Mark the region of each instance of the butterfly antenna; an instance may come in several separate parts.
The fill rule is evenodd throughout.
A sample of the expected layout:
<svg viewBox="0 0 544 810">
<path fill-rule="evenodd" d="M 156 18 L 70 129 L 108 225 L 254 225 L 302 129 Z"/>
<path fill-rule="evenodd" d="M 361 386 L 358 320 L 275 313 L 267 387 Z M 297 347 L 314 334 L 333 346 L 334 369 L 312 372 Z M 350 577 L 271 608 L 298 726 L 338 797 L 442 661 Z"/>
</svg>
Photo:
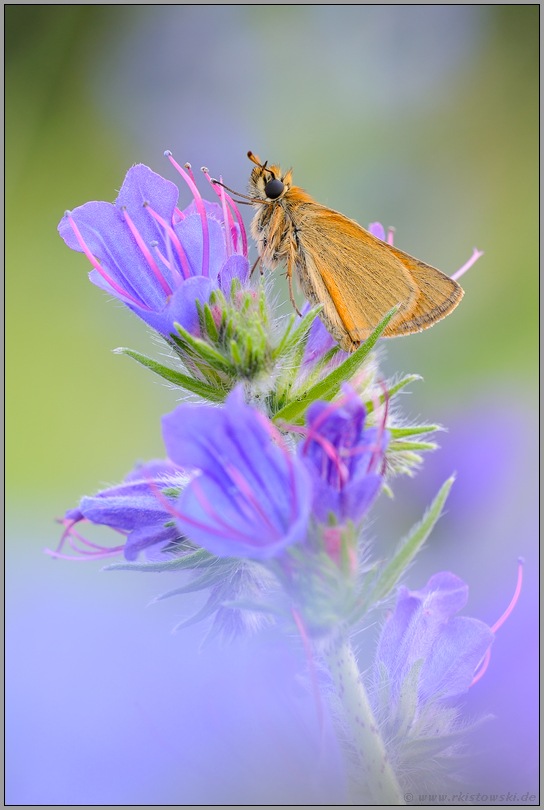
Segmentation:
<svg viewBox="0 0 544 810">
<path fill-rule="evenodd" d="M 251 202 L 247 203 L 240 203 L 243 204 L 251 204 L 255 203 L 266 204 L 272 204 L 266 201 L 258 199 L 260 198 L 251 197 L 247 196 L 233 190 L 221 182 L 214 178 L 211 178 L 211 182 L 213 185 L 217 185 L 221 186 L 231 193 Z"/>
</svg>

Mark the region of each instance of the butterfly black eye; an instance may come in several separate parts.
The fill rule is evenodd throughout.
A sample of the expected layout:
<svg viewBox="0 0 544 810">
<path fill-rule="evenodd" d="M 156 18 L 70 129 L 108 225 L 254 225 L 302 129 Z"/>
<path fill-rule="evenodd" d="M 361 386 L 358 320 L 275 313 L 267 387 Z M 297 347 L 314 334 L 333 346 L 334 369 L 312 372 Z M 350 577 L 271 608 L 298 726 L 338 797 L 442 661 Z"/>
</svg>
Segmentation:
<svg viewBox="0 0 544 810">
<path fill-rule="evenodd" d="M 281 195 L 284 190 L 284 185 L 282 181 L 278 179 L 272 179 L 265 184 L 264 191 L 266 195 L 269 199 L 277 199 Z"/>
</svg>

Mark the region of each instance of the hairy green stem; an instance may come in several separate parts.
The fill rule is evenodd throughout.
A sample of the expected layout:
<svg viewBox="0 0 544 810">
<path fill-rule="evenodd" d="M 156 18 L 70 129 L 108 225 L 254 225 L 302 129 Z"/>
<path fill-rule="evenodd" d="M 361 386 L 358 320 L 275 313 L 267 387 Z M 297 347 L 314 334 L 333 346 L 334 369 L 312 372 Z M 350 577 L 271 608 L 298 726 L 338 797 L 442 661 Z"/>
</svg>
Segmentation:
<svg viewBox="0 0 544 810">
<path fill-rule="evenodd" d="M 368 786 L 374 802 L 380 805 L 404 805 L 403 797 L 393 769 L 388 759 L 384 744 L 379 732 L 351 645 L 347 639 L 339 639 L 324 652 L 336 689 L 343 705 L 361 762 L 365 782 Z"/>
</svg>

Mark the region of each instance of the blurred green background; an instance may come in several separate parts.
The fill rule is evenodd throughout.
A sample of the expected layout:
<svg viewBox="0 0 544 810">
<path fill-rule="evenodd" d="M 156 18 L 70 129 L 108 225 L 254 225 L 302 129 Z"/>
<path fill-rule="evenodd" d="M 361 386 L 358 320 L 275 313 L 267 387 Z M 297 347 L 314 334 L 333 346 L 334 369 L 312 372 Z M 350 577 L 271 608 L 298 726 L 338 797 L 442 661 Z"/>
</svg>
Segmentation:
<svg viewBox="0 0 544 810">
<path fill-rule="evenodd" d="M 51 561 L 40 556 L 41 547 L 57 542 L 54 518 L 105 483 L 120 481 L 137 460 L 163 456 L 159 417 L 175 406 L 177 396 L 128 359 L 110 353 L 118 345 L 160 355 L 142 322 L 87 281 L 88 261 L 65 246 L 55 230 L 64 210 L 94 199 L 114 201 L 128 167 L 141 161 L 176 182 L 176 177 L 162 151 L 170 148 L 179 161 L 207 166 L 231 187 L 243 191 L 250 171 L 247 149 L 294 170 L 294 180 L 317 199 L 366 225 L 374 220 L 396 227 L 396 245 L 451 275 L 478 247 L 486 254 L 462 280 L 467 295 L 453 315 L 423 334 L 387 342 L 386 372 L 418 372 L 426 378 L 406 400 L 408 414 L 451 425 L 476 412 L 484 434 L 489 423 L 496 426 L 495 449 L 504 447 L 501 484 L 478 519 L 478 543 L 463 546 L 454 532 L 422 567 L 420 579 L 439 566 L 474 575 L 475 606 L 483 609 L 487 587 L 501 574 L 501 600 L 507 604 L 520 527 L 511 516 L 525 508 L 533 492 L 536 397 L 538 260 L 537 251 L 538 5 L 14 5 L 6 5 L 7 307 L 7 489 L 16 602 L 28 581 L 34 589 L 28 617 L 43 604 L 37 584 L 50 576 Z M 64 576 L 88 595 L 88 605 L 109 587 L 139 604 L 154 584 L 123 580 L 104 584 L 96 569 L 55 565 L 55 585 L 62 593 Z M 395 505 L 396 517 L 382 525 L 403 531 L 441 480 L 418 489 L 417 479 Z M 509 522 L 499 545 L 486 531 L 489 515 L 497 519 L 499 492 L 507 493 Z M 527 531 L 524 543 L 534 550 L 534 535 Z M 14 792 L 25 801 L 39 801 L 35 795 Z M 72 605 L 75 595 L 67 590 L 63 598 Z M 163 613 L 162 627 L 176 623 Z M 288 295 L 278 279 L 282 300 Z M 48 793 L 44 801 L 61 800 Z"/>
</svg>

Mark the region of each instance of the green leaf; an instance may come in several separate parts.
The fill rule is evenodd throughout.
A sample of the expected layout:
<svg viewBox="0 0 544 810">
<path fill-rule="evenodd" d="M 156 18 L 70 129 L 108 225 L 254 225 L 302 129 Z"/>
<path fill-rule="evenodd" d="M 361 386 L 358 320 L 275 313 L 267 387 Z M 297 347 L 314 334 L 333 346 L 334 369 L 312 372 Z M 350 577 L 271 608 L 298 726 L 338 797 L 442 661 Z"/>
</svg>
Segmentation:
<svg viewBox="0 0 544 810">
<path fill-rule="evenodd" d="M 413 559 L 421 549 L 441 514 L 448 495 L 455 478 L 453 475 L 444 484 L 420 523 L 415 525 L 406 539 L 401 544 L 397 551 L 380 575 L 368 599 L 367 605 L 374 605 L 388 595 Z"/>
<path fill-rule="evenodd" d="M 168 497 L 177 499 L 183 490 L 183 487 L 167 487 L 161 490 L 162 494 Z M 171 525 L 174 525 L 172 520 Z"/>
<path fill-rule="evenodd" d="M 206 329 L 208 335 L 212 341 L 216 343 L 218 339 L 218 332 L 209 304 L 205 303 L 203 312 Z"/>
<path fill-rule="evenodd" d="M 409 436 L 425 434 L 437 431 L 443 430 L 439 425 L 420 425 L 419 426 L 388 428 L 389 432 L 394 439 L 407 437 Z"/>
<path fill-rule="evenodd" d="M 203 340 L 194 336 L 188 332 L 179 324 L 175 323 L 174 325 L 184 342 L 188 344 L 194 354 L 207 363 L 213 368 L 231 375 L 233 370 L 230 363 L 216 350 Z"/>
<path fill-rule="evenodd" d="M 232 572 L 225 566 L 221 566 L 217 569 L 215 565 L 209 565 L 201 576 L 193 580 L 185 585 L 168 591 L 155 597 L 152 601 L 152 603 L 164 600 L 173 596 L 180 595 L 205 589 L 214 585 L 218 582 L 222 581 L 228 578 Z M 233 569 L 237 566 L 233 563 Z"/>
<path fill-rule="evenodd" d="M 423 379 L 420 375 L 412 374 L 403 378 L 388 390 L 388 397 L 390 401 L 402 388 L 415 381 L 418 381 Z M 365 403 L 365 407 L 368 414 L 372 413 L 375 406 L 374 401 L 369 400 Z M 385 394 L 382 393 L 379 398 L 379 403 L 383 405 L 385 398 Z"/>
<path fill-rule="evenodd" d="M 430 450 L 435 450 L 438 445 L 433 442 L 423 442 L 403 441 L 393 440 L 388 447 L 388 451 L 409 451 L 414 452 Z"/>
<path fill-rule="evenodd" d="M 398 310 L 398 305 L 386 315 L 365 342 L 341 364 L 322 380 L 282 408 L 273 417 L 273 421 L 283 420 L 290 424 L 301 417 L 311 403 L 317 399 L 331 400 L 340 388 L 341 383 L 351 379 L 365 360 L 392 318 Z"/>
<path fill-rule="evenodd" d="M 228 557 L 220 560 L 204 549 L 199 549 L 194 552 L 181 557 L 159 562 L 137 563 L 126 562 L 120 563 L 114 563 L 106 566 L 101 570 L 106 571 L 121 570 L 159 573 L 165 571 L 173 571 L 203 567 L 205 567 L 213 563 L 222 564 Z"/>
<path fill-rule="evenodd" d="M 114 353 L 127 355 L 171 383 L 211 401 L 216 402 L 223 402 L 228 392 L 215 388 L 194 378 L 171 369 L 137 352 L 127 348 L 121 347 L 114 350 Z"/>
<path fill-rule="evenodd" d="M 273 354 L 274 360 L 291 352 L 303 338 L 306 338 L 314 321 L 324 307 L 320 305 L 309 311 L 301 320 L 299 324 L 292 334 L 289 334 L 297 316 L 292 316 L 281 342 Z"/>
</svg>

